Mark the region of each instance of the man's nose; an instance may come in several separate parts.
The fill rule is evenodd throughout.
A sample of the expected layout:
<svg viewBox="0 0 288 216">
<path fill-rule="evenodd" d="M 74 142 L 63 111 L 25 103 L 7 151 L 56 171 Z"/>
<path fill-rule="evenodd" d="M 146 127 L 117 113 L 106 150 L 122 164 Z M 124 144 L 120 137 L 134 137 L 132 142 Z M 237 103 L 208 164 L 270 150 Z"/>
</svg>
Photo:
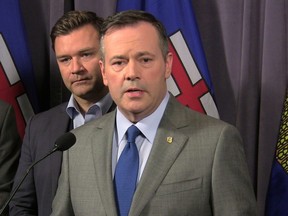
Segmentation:
<svg viewBox="0 0 288 216">
<path fill-rule="evenodd" d="M 137 67 L 137 63 L 136 63 L 133 61 L 129 61 L 129 62 L 126 67 L 125 69 L 126 71 L 125 75 L 127 80 L 134 80 L 138 78 L 139 78 L 139 68 Z"/>
<path fill-rule="evenodd" d="M 83 65 L 80 59 L 76 58 L 75 59 L 73 58 L 70 67 L 71 65 L 71 73 L 77 73 L 84 69 Z"/>
</svg>

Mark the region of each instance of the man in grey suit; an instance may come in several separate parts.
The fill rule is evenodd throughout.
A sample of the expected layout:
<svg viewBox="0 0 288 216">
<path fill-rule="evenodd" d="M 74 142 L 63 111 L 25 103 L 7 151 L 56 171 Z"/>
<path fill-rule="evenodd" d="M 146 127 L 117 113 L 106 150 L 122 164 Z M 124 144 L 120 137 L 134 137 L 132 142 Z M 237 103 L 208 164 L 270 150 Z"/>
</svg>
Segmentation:
<svg viewBox="0 0 288 216">
<path fill-rule="evenodd" d="M 27 123 L 19 167 L 16 175 L 14 187 L 17 185 L 27 169 L 33 162 L 41 158 L 49 152 L 53 147 L 56 139 L 66 132 L 96 118 L 112 110 L 115 106 L 109 93 L 107 87 L 103 85 L 102 77 L 99 64 L 100 30 L 103 20 L 94 13 L 86 11 L 70 11 L 62 16 L 56 23 L 52 29 L 51 34 L 51 38 L 52 44 L 63 81 L 72 94 L 68 103 L 64 103 L 42 113 L 36 115 Z M 56 192 L 59 177 L 61 170 L 62 152 L 55 152 L 55 153 L 39 163 L 33 168 L 15 195 L 10 204 L 10 215 L 50 215 L 52 208 L 52 201 Z"/>
<path fill-rule="evenodd" d="M 234 127 L 224 122 L 193 111 L 182 105 L 167 91 L 166 80 L 170 76 L 173 58 L 172 54 L 168 49 L 168 41 L 163 25 L 150 14 L 142 11 L 126 11 L 107 18 L 102 29 L 101 46 L 101 58 L 100 63 L 104 84 L 108 86 L 111 96 L 117 105 L 117 109 L 95 121 L 73 130 L 77 140 L 75 145 L 64 154 L 62 166 L 62 170 L 56 195 L 54 199 L 52 215 L 75 215 L 79 216 L 96 215 L 128 215 L 132 216 L 145 215 L 150 215 L 241 216 L 256 216 L 256 202 L 246 162 L 240 135 Z M 120 196 L 128 191 L 119 192 L 119 175 L 123 170 L 123 159 L 130 149 L 135 148 L 135 142 L 138 151 L 132 153 L 138 154 L 137 167 L 136 188 L 132 197 L 131 202 Z M 136 126 L 142 132 L 137 137 L 134 144 L 130 140 L 126 145 L 126 131 L 132 125 Z M 123 176 L 121 188 L 127 188 L 131 187 L 132 179 L 127 176 Z M 122 214 L 122 201 L 129 207 L 128 212 Z M 132 162 L 128 158 L 126 166 L 130 166 Z"/>
<path fill-rule="evenodd" d="M 21 140 L 17 128 L 15 113 L 12 106 L 4 101 L 0 100 L 0 210 L 8 198 L 13 184 L 14 176 L 16 172 L 18 165 L 20 155 L 21 145 Z M 3 212 L 8 215 L 8 212 Z"/>
</svg>

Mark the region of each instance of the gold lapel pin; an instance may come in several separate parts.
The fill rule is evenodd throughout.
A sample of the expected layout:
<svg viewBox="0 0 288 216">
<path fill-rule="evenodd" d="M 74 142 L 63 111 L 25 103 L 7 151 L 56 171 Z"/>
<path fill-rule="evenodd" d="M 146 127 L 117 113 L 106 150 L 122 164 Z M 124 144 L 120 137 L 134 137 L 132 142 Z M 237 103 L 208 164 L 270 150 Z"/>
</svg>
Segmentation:
<svg viewBox="0 0 288 216">
<path fill-rule="evenodd" d="M 169 137 L 171 136 L 167 137 L 167 141 L 170 145 L 173 141 L 173 137 Z"/>
</svg>

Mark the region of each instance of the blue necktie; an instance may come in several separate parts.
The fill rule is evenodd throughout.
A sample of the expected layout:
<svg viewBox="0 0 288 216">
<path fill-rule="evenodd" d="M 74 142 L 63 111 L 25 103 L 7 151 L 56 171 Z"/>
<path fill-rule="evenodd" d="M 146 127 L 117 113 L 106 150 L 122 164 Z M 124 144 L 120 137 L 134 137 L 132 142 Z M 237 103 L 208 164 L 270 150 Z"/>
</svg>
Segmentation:
<svg viewBox="0 0 288 216">
<path fill-rule="evenodd" d="M 116 202 L 118 205 L 118 212 L 120 216 L 127 216 L 129 212 L 131 204 L 136 187 L 138 174 L 139 164 L 139 157 L 138 150 L 136 146 L 135 141 L 136 137 L 141 133 L 136 126 L 132 125 L 128 129 L 126 133 L 127 139 L 127 143 L 121 154 L 115 169 L 114 184 L 115 188 Z"/>
</svg>

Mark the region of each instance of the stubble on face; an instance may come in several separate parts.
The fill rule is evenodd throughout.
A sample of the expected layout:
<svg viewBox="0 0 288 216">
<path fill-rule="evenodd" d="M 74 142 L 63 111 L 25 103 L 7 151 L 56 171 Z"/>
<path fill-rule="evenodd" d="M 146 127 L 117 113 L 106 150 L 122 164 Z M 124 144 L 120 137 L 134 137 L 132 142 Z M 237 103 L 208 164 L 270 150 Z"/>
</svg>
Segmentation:
<svg viewBox="0 0 288 216">
<path fill-rule="evenodd" d="M 137 122 L 155 111 L 167 93 L 166 79 L 170 76 L 172 60 L 168 59 L 168 64 L 163 58 L 159 44 L 159 38 L 155 28 L 150 24 L 145 22 L 141 22 L 136 25 L 124 27 L 110 31 L 108 33 L 103 39 L 103 43 L 105 46 L 105 62 L 102 61 L 101 65 L 104 82 L 109 88 L 112 97 L 123 114 L 132 122 Z M 122 65 L 123 63 L 123 68 L 116 72 L 113 68 L 114 63 Z"/>
<path fill-rule="evenodd" d="M 99 66 L 99 34 L 95 28 L 89 24 L 72 31 L 70 34 L 57 37 L 55 41 L 55 52 L 57 60 L 63 81 L 66 86 L 71 92 L 74 96 L 77 101 L 81 102 L 95 103 L 107 94 L 108 90 L 106 86 L 104 86 L 101 73 Z"/>
</svg>

